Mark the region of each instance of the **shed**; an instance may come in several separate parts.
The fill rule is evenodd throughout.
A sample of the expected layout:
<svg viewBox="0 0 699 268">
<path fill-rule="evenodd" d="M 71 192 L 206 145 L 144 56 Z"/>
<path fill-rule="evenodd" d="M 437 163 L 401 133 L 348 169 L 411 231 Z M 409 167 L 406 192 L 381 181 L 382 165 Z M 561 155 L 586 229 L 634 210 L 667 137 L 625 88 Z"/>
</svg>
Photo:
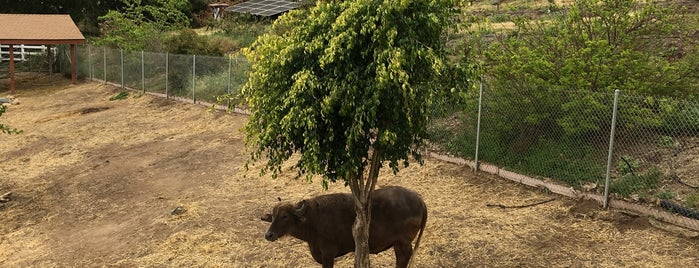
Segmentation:
<svg viewBox="0 0 699 268">
<path fill-rule="evenodd" d="M 225 8 L 229 7 L 229 4 L 223 3 L 213 3 L 208 5 L 213 9 L 213 17 L 216 21 L 220 21 L 223 13 L 222 14 L 222 9 L 225 10 Z"/>
<path fill-rule="evenodd" d="M 71 75 L 73 84 L 77 82 L 76 72 L 75 51 L 75 45 L 84 43 L 84 37 L 69 15 L 65 14 L 0 14 L 0 44 L 9 45 L 9 49 L 10 55 L 9 60 L 10 84 L 11 94 L 14 94 L 15 88 L 14 65 L 14 45 L 70 45 L 71 69 Z"/>
</svg>

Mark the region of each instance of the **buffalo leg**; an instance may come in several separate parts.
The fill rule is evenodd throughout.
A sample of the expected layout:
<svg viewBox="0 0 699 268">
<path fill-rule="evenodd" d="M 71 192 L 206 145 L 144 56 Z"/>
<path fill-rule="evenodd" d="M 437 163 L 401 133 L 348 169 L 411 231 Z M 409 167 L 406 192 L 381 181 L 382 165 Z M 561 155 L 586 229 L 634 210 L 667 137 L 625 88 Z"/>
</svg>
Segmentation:
<svg viewBox="0 0 699 268">
<path fill-rule="evenodd" d="M 322 250 L 318 247 L 310 247 L 312 256 L 315 261 L 322 265 L 323 268 L 332 268 L 334 265 L 334 257 L 335 255 Z"/>
<path fill-rule="evenodd" d="M 413 252 L 411 243 L 401 243 L 403 242 L 394 244 L 394 250 L 396 258 L 396 267 L 399 268 L 407 268 L 412 254 Z"/>
<path fill-rule="evenodd" d="M 325 268 L 333 268 L 334 266 L 334 256 L 324 255 L 323 258 L 322 263 L 322 267 Z"/>
</svg>

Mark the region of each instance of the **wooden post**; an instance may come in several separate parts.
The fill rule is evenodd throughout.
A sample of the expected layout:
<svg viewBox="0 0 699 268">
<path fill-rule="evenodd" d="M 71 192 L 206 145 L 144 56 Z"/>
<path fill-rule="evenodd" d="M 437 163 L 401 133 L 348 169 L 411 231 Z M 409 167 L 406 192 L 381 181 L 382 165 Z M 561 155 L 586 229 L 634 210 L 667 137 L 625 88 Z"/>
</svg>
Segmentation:
<svg viewBox="0 0 699 268">
<path fill-rule="evenodd" d="M 15 85 L 14 66 L 14 49 L 13 44 L 9 44 L 9 59 L 10 83 L 10 94 L 13 95 L 15 94 Z"/>
<path fill-rule="evenodd" d="M 76 68 L 75 53 L 75 44 L 71 44 L 70 46 L 71 66 L 71 74 L 72 84 L 76 84 L 77 82 Z"/>
</svg>

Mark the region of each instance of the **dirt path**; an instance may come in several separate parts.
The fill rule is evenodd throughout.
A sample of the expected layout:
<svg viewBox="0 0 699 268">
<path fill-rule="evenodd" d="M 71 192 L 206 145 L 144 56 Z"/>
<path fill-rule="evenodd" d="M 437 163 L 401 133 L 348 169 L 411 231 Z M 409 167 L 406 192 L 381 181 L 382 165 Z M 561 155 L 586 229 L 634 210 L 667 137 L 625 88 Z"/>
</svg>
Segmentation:
<svg viewBox="0 0 699 268">
<path fill-rule="evenodd" d="M 11 200 L 0 205 L 0 266 L 11 267 L 316 267 L 305 244 L 288 237 L 272 244 L 262 238 L 268 224 L 259 220 L 259 216 L 269 211 L 278 198 L 296 200 L 322 193 L 319 181 L 292 180 L 293 171 L 275 180 L 257 176 L 254 165 L 246 175 L 243 166 L 247 158 L 243 145 L 244 134 L 240 132 L 248 117 L 207 111 L 205 107 L 173 102 L 132 92 L 126 100 L 108 101 L 120 90 L 95 83 L 69 85 L 66 80 L 54 80 L 50 84 L 18 89 L 21 105 L 11 106 L 0 121 L 25 131 L 20 135 L 0 135 L 0 193 L 12 192 Z M 477 176 L 462 167 L 429 159 L 424 166 L 412 165 L 395 176 L 386 171 L 379 180 L 379 185 L 404 185 L 421 193 L 427 202 L 430 216 L 417 258 L 417 267 L 601 267 L 623 266 L 660 267 L 689 267 L 699 263 L 699 242 L 651 227 L 647 219 L 597 209 L 597 204 L 564 199 L 487 176 Z M 532 203 L 556 197 L 557 201 L 522 209 L 487 208 L 486 203 L 513 205 Z M 392 250 L 371 258 L 375 267 L 391 267 L 394 260 Z M 351 267 L 352 254 L 337 260 L 337 267 Z M 341 186 L 333 186 L 330 191 L 349 191 Z"/>
</svg>

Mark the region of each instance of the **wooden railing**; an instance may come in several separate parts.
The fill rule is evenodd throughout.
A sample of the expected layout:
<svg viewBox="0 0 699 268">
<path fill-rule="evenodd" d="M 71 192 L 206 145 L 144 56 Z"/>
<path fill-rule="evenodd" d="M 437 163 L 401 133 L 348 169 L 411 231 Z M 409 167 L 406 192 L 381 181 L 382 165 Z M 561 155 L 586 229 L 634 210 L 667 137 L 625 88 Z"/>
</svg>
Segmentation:
<svg viewBox="0 0 699 268">
<path fill-rule="evenodd" d="M 28 60 L 28 56 L 35 55 L 42 55 L 46 53 L 47 47 L 43 45 L 14 45 L 13 50 L 14 57 L 15 61 L 24 61 Z M 0 44 L 0 62 L 5 61 L 9 61 L 10 55 L 9 49 L 9 45 L 4 45 Z"/>
</svg>

